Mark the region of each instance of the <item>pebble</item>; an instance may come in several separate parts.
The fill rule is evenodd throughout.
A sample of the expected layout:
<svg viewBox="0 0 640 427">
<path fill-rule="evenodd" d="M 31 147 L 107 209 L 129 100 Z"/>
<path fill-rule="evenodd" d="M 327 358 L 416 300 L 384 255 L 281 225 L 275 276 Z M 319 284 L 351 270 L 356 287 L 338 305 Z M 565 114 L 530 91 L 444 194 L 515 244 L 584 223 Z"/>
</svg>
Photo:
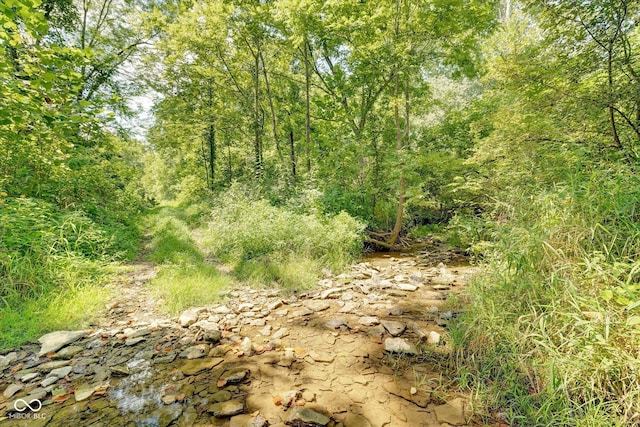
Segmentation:
<svg viewBox="0 0 640 427">
<path fill-rule="evenodd" d="M 438 345 L 440 341 L 441 337 L 441 336 L 438 332 L 434 331 L 430 331 L 427 338 L 427 342 L 434 345 Z"/>
</svg>

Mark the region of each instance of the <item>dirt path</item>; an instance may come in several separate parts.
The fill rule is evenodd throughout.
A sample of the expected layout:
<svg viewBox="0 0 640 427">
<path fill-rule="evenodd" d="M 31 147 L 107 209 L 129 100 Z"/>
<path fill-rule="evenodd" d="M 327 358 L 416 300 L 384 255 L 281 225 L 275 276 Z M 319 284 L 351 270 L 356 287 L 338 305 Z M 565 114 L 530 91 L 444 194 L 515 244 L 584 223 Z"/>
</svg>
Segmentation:
<svg viewBox="0 0 640 427">
<path fill-rule="evenodd" d="M 449 354 L 443 328 L 454 313 L 443 310 L 448 295 L 459 292 L 476 268 L 467 266 L 428 266 L 417 258 L 395 254 L 371 257 L 340 276 L 323 278 L 316 291 L 292 297 L 282 296 L 277 289 L 233 289 L 218 305 L 188 310 L 177 318 L 165 318 L 144 286 L 155 274 L 154 265 L 141 263 L 119 284 L 116 298 L 108 307 L 100 328 L 88 331 L 49 334 L 41 339 L 42 345 L 27 346 L 0 358 L 0 425 L 42 426 L 285 426 L 440 426 L 466 425 L 469 413 L 464 397 L 449 396 L 446 403 L 439 389 L 444 379 L 438 366 Z M 44 405 L 37 412 L 25 409 L 24 402 Z"/>
</svg>

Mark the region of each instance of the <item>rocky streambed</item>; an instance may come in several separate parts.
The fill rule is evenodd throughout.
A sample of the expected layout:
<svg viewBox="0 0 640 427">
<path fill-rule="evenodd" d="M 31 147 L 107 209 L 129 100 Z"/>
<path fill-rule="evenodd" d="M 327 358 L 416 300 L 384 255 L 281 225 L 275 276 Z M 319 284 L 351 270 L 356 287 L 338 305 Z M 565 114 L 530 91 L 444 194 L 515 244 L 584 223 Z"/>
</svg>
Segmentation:
<svg viewBox="0 0 640 427">
<path fill-rule="evenodd" d="M 176 318 L 164 318 L 148 308 L 143 279 L 124 285 L 119 299 L 110 305 L 102 326 L 82 331 L 60 331 L 42 336 L 39 343 L 0 355 L 0 426 L 268 426 L 437 426 L 467 425 L 470 411 L 465 396 L 443 398 L 437 392 L 443 376 L 429 360 L 446 357 L 449 348 L 443 328 L 456 313 L 446 310 L 446 300 L 461 290 L 476 267 L 433 265 L 422 259 L 401 254 L 375 255 L 355 265 L 348 273 L 323 278 L 315 291 L 286 297 L 277 289 L 234 288 L 217 305 L 189 309 Z M 152 277 L 152 267 L 145 265 L 145 277 Z"/>
</svg>

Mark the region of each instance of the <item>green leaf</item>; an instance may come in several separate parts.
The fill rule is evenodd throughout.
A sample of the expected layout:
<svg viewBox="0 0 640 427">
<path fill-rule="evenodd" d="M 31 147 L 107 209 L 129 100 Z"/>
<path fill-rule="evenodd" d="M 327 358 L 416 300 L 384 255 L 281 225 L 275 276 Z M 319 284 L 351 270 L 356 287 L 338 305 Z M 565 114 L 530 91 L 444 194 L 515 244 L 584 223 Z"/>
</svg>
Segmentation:
<svg viewBox="0 0 640 427">
<path fill-rule="evenodd" d="M 614 295 L 613 291 L 610 289 L 605 289 L 607 290 L 603 290 L 600 295 L 602 299 L 608 302 L 612 300 Z"/>
</svg>

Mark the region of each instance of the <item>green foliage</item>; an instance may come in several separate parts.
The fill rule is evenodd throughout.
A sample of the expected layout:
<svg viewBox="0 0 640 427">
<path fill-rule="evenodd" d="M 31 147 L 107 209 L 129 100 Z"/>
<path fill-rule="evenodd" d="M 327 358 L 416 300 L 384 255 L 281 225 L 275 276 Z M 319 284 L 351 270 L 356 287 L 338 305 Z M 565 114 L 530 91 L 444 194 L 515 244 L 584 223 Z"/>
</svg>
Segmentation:
<svg viewBox="0 0 640 427">
<path fill-rule="evenodd" d="M 156 209 L 145 219 L 153 237 L 151 244 L 151 251 L 148 256 L 151 261 L 162 265 L 157 277 L 151 281 L 150 288 L 159 301 L 162 307 L 171 314 L 177 314 L 190 307 L 199 306 L 215 301 L 219 298 L 221 291 L 230 285 L 231 279 L 220 272 L 216 266 L 205 261 L 205 257 L 192 236 L 192 229 L 185 221 L 194 221 L 202 215 L 202 205 L 197 205 L 186 209 L 166 206 Z"/>
<path fill-rule="evenodd" d="M 606 425 L 627 425 L 633 422 L 638 410 L 640 367 L 633 350 L 638 344 L 637 284 L 640 228 L 636 220 L 640 182 L 627 166 L 610 163 L 589 163 L 582 158 L 579 171 L 573 168 L 577 163 L 565 163 L 563 171 L 555 162 L 548 165 L 554 172 L 570 178 L 545 189 L 547 177 L 544 171 L 530 185 L 538 190 L 519 191 L 513 187 L 501 194 L 492 212 L 495 244 L 491 250 L 486 274 L 474 285 L 471 295 L 471 307 L 459 325 L 458 345 L 467 370 L 472 366 L 472 379 L 469 386 L 485 396 L 487 411 L 507 411 L 513 425 L 589 425 L 597 420 L 609 419 Z"/>
<path fill-rule="evenodd" d="M 22 198 L 7 198 L 0 203 L 0 277 L 2 284 L 0 291 L 0 334 L 2 346 L 14 346 L 34 338 L 39 334 L 57 328 L 84 327 L 106 300 L 108 293 L 102 286 L 108 275 L 105 268 L 106 262 L 113 257 L 117 247 L 109 231 L 78 211 L 70 212 L 61 211 L 51 204 L 36 199 Z"/>
<path fill-rule="evenodd" d="M 361 252 L 363 224 L 344 213 L 331 217 L 324 217 L 317 214 L 297 213 L 286 208 L 273 206 L 267 201 L 258 197 L 247 197 L 247 192 L 242 187 L 238 186 L 215 200 L 205 240 L 213 255 L 226 262 L 230 262 L 242 277 L 265 277 L 268 281 L 283 281 L 286 287 L 297 287 L 308 284 L 319 275 L 321 268 L 340 269 L 355 259 Z M 305 283 L 296 283 L 299 278 Z"/>
</svg>

